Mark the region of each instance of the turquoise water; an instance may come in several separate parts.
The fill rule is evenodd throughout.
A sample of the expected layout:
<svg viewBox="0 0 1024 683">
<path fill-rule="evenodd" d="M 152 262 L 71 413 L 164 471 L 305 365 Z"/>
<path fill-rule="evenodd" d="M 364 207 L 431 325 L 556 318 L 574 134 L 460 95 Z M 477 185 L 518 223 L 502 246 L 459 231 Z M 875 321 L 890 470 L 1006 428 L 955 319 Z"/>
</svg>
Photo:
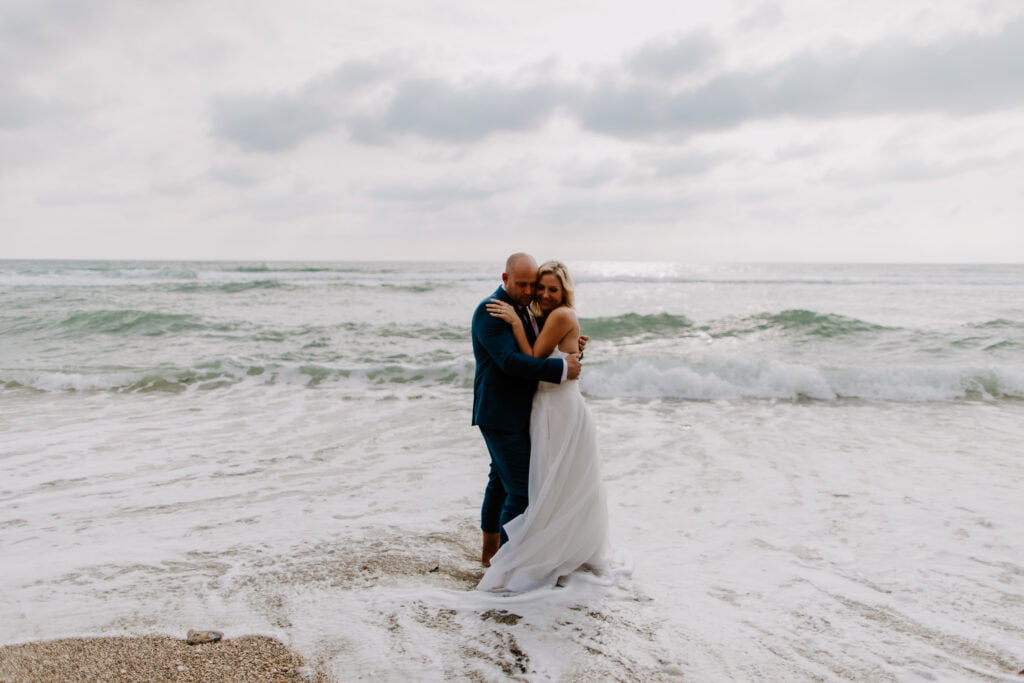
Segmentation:
<svg viewBox="0 0 1024 683">
<path fill-rule="evenodd" d="M 468 388 L 472 372 L 468 322 L 470 310 L 498 281 L 495 265 L 471 263 L 4 262 L 0 262 L 0 382 L 2 390 L 172 392 L 286 384 L 387 389 L 402 384 L 436 392 Z M 591 395 L 695 399 L 777 398 L 910 400 L 1015 399 L 1024 397 L 1024 266 L 722 265 L 583 263 L 575 265 L 582 330 L 594 338 L 582 387 Z"/>
</svg>

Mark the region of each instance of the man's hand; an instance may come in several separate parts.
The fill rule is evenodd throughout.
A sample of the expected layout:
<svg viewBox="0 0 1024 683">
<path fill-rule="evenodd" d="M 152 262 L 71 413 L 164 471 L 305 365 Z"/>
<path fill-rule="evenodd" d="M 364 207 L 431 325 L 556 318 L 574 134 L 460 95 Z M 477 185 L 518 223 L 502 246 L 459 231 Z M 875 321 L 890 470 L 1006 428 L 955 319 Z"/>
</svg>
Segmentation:
<svg viewBox="0 0 1024 683">
<path fill-rule="evenodd" d="M 566 357 L 566 361 L 568 370 L 567 375 L 567 380 L 575 380 L 579 378 L 581 371 L 581 364 L 579 360 L 579 354 L 572 354 Z"/>
<path fill-rule="evenodd" d="M 589 335 L 581 335 L 578 340 L 579 352 L 581 358 L 583 356 L 587 342 L 589 341 Z"/>
</svg>

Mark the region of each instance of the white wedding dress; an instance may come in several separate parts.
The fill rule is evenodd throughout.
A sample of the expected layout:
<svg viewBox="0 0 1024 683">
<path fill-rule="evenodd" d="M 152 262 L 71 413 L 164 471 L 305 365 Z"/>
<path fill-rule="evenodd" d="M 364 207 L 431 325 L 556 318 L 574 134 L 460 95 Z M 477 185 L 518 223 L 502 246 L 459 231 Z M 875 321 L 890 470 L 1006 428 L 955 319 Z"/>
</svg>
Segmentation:
<svg viewBox="0 0 1024 683">
<path fill-rule="evenodd" d="M 533 400 L 530 426 L 531 456 L 529 475 L 529 502 L 526 512 L 504 525 L 509 539 L 492 559 L 491 565 L 478 585 L 478 590 L 520 592 L 554 585 L 558 578 L 569 574 L 585 565 L 598 573 L 604 568 L 608 525 L 606 500 L 599 469 L 595 428 L 576 381 L 567 381 L 560 384 L 541 382 Z M 567 354 L 555 348 L 550 357 L 564 358 Z"/>
</svg>

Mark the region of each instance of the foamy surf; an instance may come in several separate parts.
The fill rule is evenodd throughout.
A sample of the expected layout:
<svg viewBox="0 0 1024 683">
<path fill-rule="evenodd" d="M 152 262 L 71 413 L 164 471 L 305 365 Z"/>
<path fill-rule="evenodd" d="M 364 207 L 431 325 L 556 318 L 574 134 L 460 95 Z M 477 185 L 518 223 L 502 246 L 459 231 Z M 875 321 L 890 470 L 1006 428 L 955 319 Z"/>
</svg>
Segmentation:
<svg viewBox="0 0 1024 683">
<path fill-rule="evenodd" d="M 470 426 L 472 364 L 468 312 L 497 286 L 498 264 L 0 263 L 0 642 L 125 633 L 181 634 L 200 625 L 233 637 L 250 633 L 277 636 L 334 679 L 575 680 L 1015 680 L 1019 670 L 1024 512 L 1019 504 L 1024 272 L 1019 267 L 580 264 L 578 300 L 585 331 L 592 336 L 581 384 L 596 422 L 614 541 L 636 565 L 610 583 L 578 573 L 562 587 L 527 596 L 481 596 L 477 514 L 488 462 L 479 433 Z"/>
</svg>

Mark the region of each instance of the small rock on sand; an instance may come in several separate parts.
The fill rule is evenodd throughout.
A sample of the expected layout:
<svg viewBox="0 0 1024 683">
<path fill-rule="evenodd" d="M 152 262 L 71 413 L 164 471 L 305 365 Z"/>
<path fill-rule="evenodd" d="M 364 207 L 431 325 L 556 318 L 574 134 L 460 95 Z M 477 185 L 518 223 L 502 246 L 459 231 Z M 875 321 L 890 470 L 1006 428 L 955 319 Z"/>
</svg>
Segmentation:
<svg viewBox="0 0 1024 683">
<path fill-rule="evenodd" d="M 190 645 L 215 642 L 220 641 L 223 636 L 223 632 L 208 630 L 189 630 L 186 637 L 186 642 Z"/>
</svg>

